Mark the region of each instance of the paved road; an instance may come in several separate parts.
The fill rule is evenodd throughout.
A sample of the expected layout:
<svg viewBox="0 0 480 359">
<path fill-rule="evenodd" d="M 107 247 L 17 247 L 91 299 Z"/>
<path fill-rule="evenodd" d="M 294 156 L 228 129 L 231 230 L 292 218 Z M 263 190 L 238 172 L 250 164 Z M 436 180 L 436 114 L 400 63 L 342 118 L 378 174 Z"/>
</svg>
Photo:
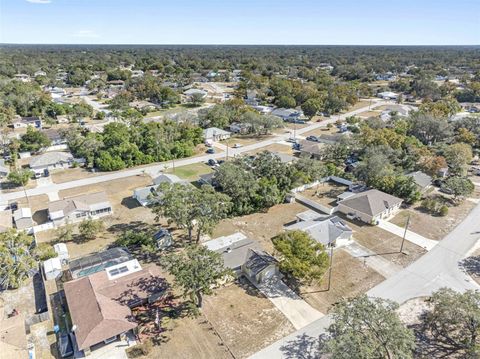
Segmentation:
<svg viewBox="0 0 480 359">
<path fill-rule="evenodd" d="M 155 175 L 166 169 L 172 168 L 174 162 L 170 161 L 131 169 L 127 170 L 119 171 L 93 177 L 40 187 L 27 190 L 28 196 L 32 196 L 55 192 L 68 189 L 105 182 L 137 175 L 141 175 L 144 173 Z M 296 131 L 296 134 L 301 134 L 325 126 L 330 123 L 335 123 L 338 119 L 342 119 L 365 111 L 372 108 L 381 106 L 390 102 L 382 101 L 374 101 L 371 106 L 367 106 L 338 116 L 333 116 L 321 122 L 317 122 Z M 229 148 L 229 156 L 233 156 L 268 146 L 278 142 L 287 140 L 291 135 L 290 133 L 284 133 L 263 141 L 236 149 Z M 225 153 L 221 152 L 211 155 L 206 155 L 178 160 L 175 161 L 175 166 L 178 167 L 206 161 L 211 158 L 220 159 L 225 157 Z M 1 193 L 1 202 L 18 199 L 25 196 L 24 190 L 10 193 Z"/>
<path fill-rule="evenodd" d="M 432 249 L 413 263 L 370 290 L 367 294 L 370 296 L 388 299 L 401 303 L 416 297 L 427 296 L 441 287 L 448 287 L 461 292 L 471 289 L 480 289 L 479 285 L 463 272 L 459 264 L 469 253 L 480 239 L 480 205 L 477 205 L 461 223 Z M 296 358 L 315 358 L 315 342 L 319 335 L 323 333 L 331 320 L 330 315 L 326 316 L 263 349 L 250 357 L 251 359 Z"/>
</svg>

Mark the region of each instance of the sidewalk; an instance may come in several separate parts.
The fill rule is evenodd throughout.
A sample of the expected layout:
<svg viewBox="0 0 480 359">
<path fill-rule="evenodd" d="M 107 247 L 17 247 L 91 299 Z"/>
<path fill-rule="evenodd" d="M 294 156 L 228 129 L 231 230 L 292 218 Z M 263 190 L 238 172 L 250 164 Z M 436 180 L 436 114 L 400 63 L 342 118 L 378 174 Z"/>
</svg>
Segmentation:
<svg viewBox="0 0 480 359">
<path fill-rule="evenodd" d="M 410 242 L 415 244 L 429 251 L 438 244 L 438 242 L 424 237 L 414 232 L 407 230 L 405 238 Z M 378 226 L 379 227 L 391 233 L 403 238 L 404 233 L 405 229 L 394 224 L 380 219 Z"/>
</svg>

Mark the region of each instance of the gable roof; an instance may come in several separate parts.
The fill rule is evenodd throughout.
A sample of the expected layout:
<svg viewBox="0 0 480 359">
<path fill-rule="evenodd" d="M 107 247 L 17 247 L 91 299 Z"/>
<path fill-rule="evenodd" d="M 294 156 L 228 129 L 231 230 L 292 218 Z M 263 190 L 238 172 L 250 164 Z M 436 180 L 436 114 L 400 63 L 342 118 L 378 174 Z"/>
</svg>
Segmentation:
<svg viewBox="0 0 480 359">
<path fill-rule="evenodd" d="M 231 235 L 217 238 L 203 243 L 207 248 L 220 254 L 223 258 L 225 266 L 234 270 L 239 269 L 246 262 L 248 251 L 251 249 L 261 250 L 259 243 L 246 237 L 243 233 L 238 232 Z"/>
<path fill-rule="evenodd" d="M 162 174 L 157 177 L 153 179 L 153 183 L 158 186 L 159 185 L 162 183 L 168 183 L 172 184 L 177 183 L 181 183 L 186 182 L 177 176 L 173 174 Z"/>
<path fill-rule="evenodd" d="M 387 209 L 399 204 L 402 203 L 402 199 L 396 197 L 391 195 L 375 189 L 371 189 L 363 192 L 358 193 L 350 197 L 339 202 L 341 204 L 354 210 L 371 216 L 375 216 L 383 212 Z"/>
<path fill-rule="evenodd" d="M 52 219 L 56 219 L 64 217 L 76 211 L 91 211 L 102 208 L 111 207 L 111 205 L 108 199 L 105 191 L 81 195 L 52 202 L 49 203 L 48 210 L 49 214 Z"/>
<path fill-rule="evenodd" d="M 277 260 L 274 257 L 263 251 L 253 249 L 249 248 L 247 252 L 247 255 L 245 263 L 245 267 L 251 271 L 253 275 L 256 275 L 265 269 L 272 264 L 276 264 Z"/>
<path fill-rule="evenodd" d="M 47 152 L 39 156 L 33 157 L 29 164 L 31 168 L 52 165 L 59 163 L 67 163 L 73 161 L 73 157 L 71 153 L 65 152 L 57 152 Z"/>
<path fill-rule="evenodd" d="M 206 129 L 203 131 L 205 139 L 213 138 L 213 136 L 230 135 L 230 132 L 219 128 L 213 127 L 211 127 Z"/>
<path fill-rule="evenodd" d="M 160 271 L 157 266 L 152 266 L 110 281 L 106 270 L 65 283 L 64 288 L 71 317 L 78 346 L 80 350 L 86 349 L 95 344 L 136 327 L 138 325 L 133 320 L 131 311 L 128 305 L 139 299 L 146 299 L 150 296 L 166 289 L 165 281 L 159 277 Z"/>
<path fill-rule="evenodd" d="M 425 173 L 420 171 L 415 171 L 417 172 L 413 172 L 406 175 L 408 177 L 412 177 L 414 181 L 417 185 L 418 186 L 423 189 L 431 185 L 433 180 L 432 177 Z"/>
<path fill-rule="evenodd" d="M 301 221 L 284 228 L 288 230 L 300 230 L 306 232 L 316 241 L 326 246 L 336 241 L 337 239 L 342 238 L 350 237 L 352 233 L 352 229 L 337 216 L 334 216 L 329 218 L 319 218 L 312 220 Z"/>
<path fill-rule="evenodd" d="M 323 149 L 326 145 L 323 143 L 316 142 L 305 140 L 300 140 L 299 143 L 300 147 L 300 151 L 306 153 L 313 155 L 322 155 Z"/>
</svg>

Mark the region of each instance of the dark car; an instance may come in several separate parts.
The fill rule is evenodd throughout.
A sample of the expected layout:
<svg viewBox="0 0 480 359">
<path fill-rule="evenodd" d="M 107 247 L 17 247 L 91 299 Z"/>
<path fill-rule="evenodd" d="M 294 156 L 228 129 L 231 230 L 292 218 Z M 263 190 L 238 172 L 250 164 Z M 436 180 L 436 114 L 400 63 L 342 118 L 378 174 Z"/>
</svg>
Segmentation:
<svg viewBox="0 0 480 359">
<path fill-rule="evenodd" d="M 206 153 L 210 154 L 214 154 L 215 152 L 216 151 L 212 148 L 208 148 L 210 149 L 207 149 Z"/>
<path fill-rule="evenodd" d="M 61 334 L 58 336 L 57 345 L 58 351 L 61 357 L 64 358 L 72 356 L 74 353 L 72 340 L 69 334 Z"/>
<path fill-rule="evenodd" d="M 16 202 L 11 202 L 9 206 L 12 212 L 17 210 L 18 208 L 18 203 Z"/>
<path fill-rule="evenodd" d="M 218 164 L 218 162 L 214 159 L 209 159 L 207 162 L 208 165 L 210 166 L 214 166 Z"/>
<path fill-rule="evenodd" d="M 316 142 L 318 142 L 318 138 L 315 136 L 308 136 L 306 139 L 306 140 Z"/>
<path fill-rule="evenodd" d="M 44 169 L 43 173 L 44 177 L 49 177 L 50 174 L 48 169 Z"/>
</svg>

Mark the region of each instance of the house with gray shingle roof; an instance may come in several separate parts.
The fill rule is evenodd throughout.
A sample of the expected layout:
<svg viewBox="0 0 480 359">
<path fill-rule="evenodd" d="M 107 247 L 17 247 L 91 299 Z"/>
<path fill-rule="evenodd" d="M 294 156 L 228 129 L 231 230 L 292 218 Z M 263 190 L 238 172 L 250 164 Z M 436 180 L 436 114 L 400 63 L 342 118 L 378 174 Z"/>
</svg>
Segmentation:
<svg viewBox="0 0 480 359">
<path fill-rule="evenodd" d="M 396 214 L 400 208 L 403 200 L 391 195 L 375 189 L 370 189 L 356 194 L 338 202 L 338 211 L 349 216 L 370 224 L 377 224 L 379 220 L 388 218 Z"/>
<path fill-rule="evenodd" d="M 322 215 L 310 210 L 300 213 L 297 216 L 298 221 L 296 223 L 283 227 L 287 230 L 300 230 L 309 234 L 314 240 L 323 245 L 336 247 L 345 245 L 352 239 L 352 230 L 343 220 L 336 216 Z"/>
<path fill-rule="evenodd" d="M 272 256 L 265 252 L 251 248 L 248 248 L 246 259 L 241 268 L 243 273 L 249 280 L 255 283 L 261 283 L 276 276 L 280 274 L 278 267 L 278 261 Z"/>
<path fill-rule="evenodd" d="M 425 173 L 421 171 L 417 171 L 408 174 L 405 176 L 413 178 L 414 181 L 417 186 L 417 187 L 420 192 L 424 192 L 429 189 L 432 185 L 433 180 L 432 177 Z"/>
</svg>

